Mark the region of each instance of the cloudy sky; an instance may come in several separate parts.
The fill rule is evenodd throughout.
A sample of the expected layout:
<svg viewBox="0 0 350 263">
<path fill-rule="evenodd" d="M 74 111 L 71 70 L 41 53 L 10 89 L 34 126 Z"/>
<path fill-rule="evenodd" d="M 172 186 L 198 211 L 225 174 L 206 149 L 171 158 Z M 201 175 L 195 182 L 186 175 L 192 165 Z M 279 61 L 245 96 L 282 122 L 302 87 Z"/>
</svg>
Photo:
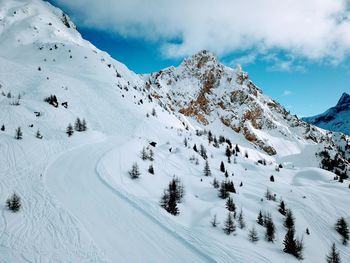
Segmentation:
<svg viewBox="0 0 350 263">
<path fill-rule="evenodd" d="M 108 52 L 116 59 L 123 62 L 130 68 L 139 73 L 148 73 L 172 65 L 178 65 L 183 58 L 203 49 L 207 49 L 218 55 L 223 63 L 230 66 L 240 63 L 249 72 L 252 79 L 269 95 L 278 100 L 293 112 L 301 116 L 317 114 L 334 105 L 343 92 L 350 92 L 350 0 L 221 0 L 127 0 L 51 0 L 50 2 L 64 10 L 74 20 L 83 36 L 98 47 Z"/>
</svg>

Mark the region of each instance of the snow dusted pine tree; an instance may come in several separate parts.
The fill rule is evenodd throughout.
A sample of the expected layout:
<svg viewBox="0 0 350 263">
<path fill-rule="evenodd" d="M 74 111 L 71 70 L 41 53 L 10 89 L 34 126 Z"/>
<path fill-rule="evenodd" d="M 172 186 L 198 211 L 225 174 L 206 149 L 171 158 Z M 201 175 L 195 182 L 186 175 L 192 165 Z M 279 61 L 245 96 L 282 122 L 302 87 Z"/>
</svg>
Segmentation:
<svg viewBox="0 0 350 263">
<path fill-rule="evenodd" d="M 18 127 L 15 132 L 15 139 L 20 140 L 23 138 L 22 135 L 21 127 Z"/>
<path fill-rule="evenodd" d="M 238 217 L 238 221 L 237 219 L 239 227 L 241 229 L 245 228 L 246 225 L 245 222 L 242 209 L 241 209 L 239 214 Z"/>
<path fill-rule="evenodd" d="M 211 172 L 208 161 L 206 160 L 203 172 L 204 176 L 211 176 Z"/>
<path fill-rule="evenodd" d="M 227 218 L 225 222 L 225 227 L 223 229 L 226 234 L 229 235 L 234 232 L 235 232 L 236 228 L 231 212 L 229 212 Z"/>
<path fill-rule="evenodd" d="M 249 230 L 248 237 L 249 241 L 253 242 L 251 243 L 256 243 L 259 239 L 258 234 L 255 228 L 255 226 L 254 226 Z"/>
<path fill-rule="evenodd" d="M 139 178 L 141 174 L 139 170 L 138 164 L 135 162 L 132 166 L 131 171 L 130 169 L 129 174 L 131 178 L 131 179 L 135 179 Z"/>
<path fill-rule="evenodd" d="M 268 242 L 274 242 L 275 236 L 275 226 L 270 215 L 267 215 L 265 218 L 264 223 L 266 230 L 265 237 Z"/>
<path fill-rule="evenodd" d="M 15 212 L 19 211 L 19 210 L 21 206 L 21 200 L 19 196 L 15 193 L 13 193 L 13 195 L 6 200 L 6 204 L 7 208 L 13 212 Z"/>
<path fill-rule="evenodd" d="M 340 255 L 336 248 L 335 243 L 333 243 L 331 249 L 331 250 L 327 256 L 326 257 L 326 262 L 329 263 L 341 263 L 341 260 Z"/>
<path fill-rule="evenodd" d="M 73 126 L 69 123 L 67 127 L 66 132 L 68 136 L 68 137 L 72 136 L 74 132 Z"/>
<path fill-rule="evenodd" d="M 336 230 L 342 237 L 342 241 L 343 245 L 346 245 L 349 239 L 349 231 L 347 223 L 344 217 L 342 217 L 337 221 L 336 226 Z"/>
<path fill-rule="evenodd" d="M 226 202 L 226 206 L 227 210 L 231 212 L 235 212 L 236 211 L 236 207 L 234 201 L 233 203 L 233 198 L 231 197 L 229 197 Z"/>
</svg>

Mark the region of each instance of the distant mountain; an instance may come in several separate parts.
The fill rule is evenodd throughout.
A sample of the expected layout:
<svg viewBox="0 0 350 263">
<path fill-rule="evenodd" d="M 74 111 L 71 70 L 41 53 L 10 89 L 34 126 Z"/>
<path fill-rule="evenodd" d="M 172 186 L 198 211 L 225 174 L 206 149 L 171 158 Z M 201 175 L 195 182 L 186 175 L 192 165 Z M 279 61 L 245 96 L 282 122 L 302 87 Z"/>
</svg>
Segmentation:
<svg viewBox="0 0 350 263">
<path fill-rule="evenodd" d="M 336 106 L 329 109 L 322 114 L 311 117 L 302 118 L 304 121 L 324 129 L 332 131 L 341 132 L 345 134 L 350 135 L 350 95 L 347 93 L 343 93 Z"/>
</svg>

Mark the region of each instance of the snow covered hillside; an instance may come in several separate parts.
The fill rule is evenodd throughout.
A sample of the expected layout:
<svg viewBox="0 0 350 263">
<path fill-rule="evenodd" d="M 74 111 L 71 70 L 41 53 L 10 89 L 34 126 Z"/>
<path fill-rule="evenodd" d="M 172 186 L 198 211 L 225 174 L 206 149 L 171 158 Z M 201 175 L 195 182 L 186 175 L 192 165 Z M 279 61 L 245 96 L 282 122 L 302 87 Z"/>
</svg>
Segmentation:
<svg viewBox="0 0 350 263">
<path fill-rule="evenodd" d="M 329 109 L 325 112 L 321 114 L 316 116 L 303 118 L 303 120 L 309 123 L 319 127 L 327 130 L 341 132 L 345 134 L 350 135 L 350 95 L 346 93 L 343 93 L 336 106 Z"/>
<path fill-rule="evenodd" d="M 155 74 L 139 76 L 82 38 L 69 18 L 58 9 L 41 0 L 0 0 L 0 199 L 2 203 L 0 221 L 0 262 L 298 262 L 297 257 L 283 251 L 285 234 L 295 232 L 295 238 L 286 239 L 299 248 L 302 239 L 304 262 L 323 262 L 334 241 L 344 263 L 350 259 L 350 247 L 342 243 L 344 239 L 335 229 L 336 220 L 342 218 L 350 224 L 348 164 L 349 137 L 324 131 L 299 120 L 285 111 L 283 107 L 264 95 L 239 68 L 235 71 L 219 64 L 214 56 L 206 52 L 202 52 L 187 60 L 178 68 L 171 68 Z M 21 208 L 15 213 L 9 210 L 5 202 L 14 192 L 21 198 Z M 290 208 L 295 218 L 284 226 Z M 336 171 L 338 175 L 319 168 L 320 161 L 324 168 Z"/>
</svg>

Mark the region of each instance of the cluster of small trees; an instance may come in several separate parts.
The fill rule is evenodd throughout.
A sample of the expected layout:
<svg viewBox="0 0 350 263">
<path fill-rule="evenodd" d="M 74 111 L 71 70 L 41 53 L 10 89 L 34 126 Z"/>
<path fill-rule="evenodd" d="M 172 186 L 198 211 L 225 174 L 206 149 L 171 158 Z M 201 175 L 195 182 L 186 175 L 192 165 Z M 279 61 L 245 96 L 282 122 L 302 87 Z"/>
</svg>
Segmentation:
<svg viewBox="0 0 350 263">
<path fill-rule="evenodd" d="M 141 151 L 140 156 L 142 160 L 148 160 L 153 161 L 154 159 L 154 154 L 152 150 L 153 149 L 143 147 Z"/>
<path fill-rule="evenodd" d="M 51 95 L 49 96 L 45 98 L 44 97 L 44 101 L 57 108 L 59 104 L 58 105 L 58 101 L 56 95 Z"/>
<path fill-rule="evenodd" d="M 233 181 L 229 180 L 225 180 L 221 182 L 218 195 L 220 198 L 225 199 L 228 197 L 229 197 L 229 193 L 236 193 L 236 192 Z"/>
<path fill-rule="evenodd" d="M 346 165 L 338 153 L 332 158 L 329 153 L 328 151 L 324 150 L 319 153 L 319 157 L 321 158 L 321 165 L 320 163 L 321 168 L 335 173 L 338 176 L 339 182 L 343 182 L 344 179 L 348 178 L 348 176 L 346 170 Z"/>
<path fill-rule="evenodd" d="M 75 122 L 74 127 L 75 131 L 82 132 L 87 130 L 87 125 L 85 119 L 81 120 L 80 119 L 79 117 L 78 117 Z"/>
<path fill-rule="evenodd" d="M 161 198 L 160 203 L 161 207 L 162 207 L 169 213 L 173 215 L 177 215 L 179 214 L 179 210 L 177 204 L 182 202 L 184 195 L 184 187 L 182 183 L 179 178 L 175 177 L 169 182 L 168 187 L 164 192 Z"/>
<path fill-rule="evenodd" d="M 69 123 L 66 129 L 66 134 L 67 132 L 68 137 L 72 136 L 74 132 L 74 130 L 78 132 L 82 132 L 87 130 L 87 124 L 84 118 L 82 121 L 78 116 L 74 124 L 74 129 L 71 123 Z"/>
<path fill-rule="evenodd" d="M 303 259 L 303 249 L 304 247 L 302 239 L 299 240 L 295 238 L 295 220 L 291 210 L 289 209 L 288 209 L 285 216 L 284 225 L 287 229 L 287 232 L 283 241 L 284 247 L 283 251 L 286 253 L 291 254 L 297 258 L 298 259 Z"/>
<path fill-rule="evenodd" d="M 256 221 L 259 225 L 266 227 L 265 238 L 268 242 L 274 242 L 275 238 L 275 233 L 276 231 L 274 223 L 270 214 L 264 214 L 264 216 L 260 210 Z"/>
</svg>

